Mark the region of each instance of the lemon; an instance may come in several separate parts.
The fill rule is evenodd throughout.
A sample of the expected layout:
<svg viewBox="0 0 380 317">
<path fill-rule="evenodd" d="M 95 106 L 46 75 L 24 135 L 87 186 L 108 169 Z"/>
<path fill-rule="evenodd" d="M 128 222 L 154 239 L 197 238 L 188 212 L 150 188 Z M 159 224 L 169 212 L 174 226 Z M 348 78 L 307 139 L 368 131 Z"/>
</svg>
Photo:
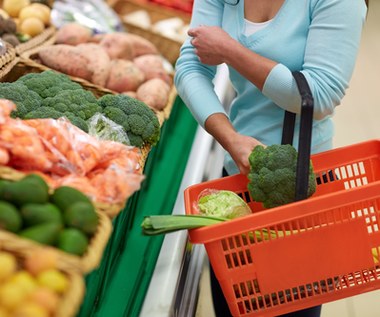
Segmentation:
<svg viewBox="0 0 380 317">
<path fill-rule="evenodd" d="M 5 252 L 0 252 L 0 281 L 1 281 L 7 278 L 13 274 L 16 270 L 17 266 L 17 262 L 15 256 L 9 253 Z"/>
<path fill-rule="evenodd" d="M 24 289 L 19 285 L 14 283 L 8 282 L 4 284 L 3 284 L 0 289 L 0 306 L 2 306 L 7 309 L 11 310 L 18 306 L 23 302 L 26 297 L 26 293 Z"/>
<path fill-rule="evenodd" d="M 48 288 L 53 290 L 58 293 L 64 293 L 67 289 L 69 285 L 69 283 L 68 279 L 65 274 L 55 269 L 52 269 L 44 271 L 37 275 L 37 280 L 39 285 L 44 286 Z"/>
<path fill-rule="evenodd" d="M 30 273 L 26 271 L 20 271 L 16 273 L 11 277 L 9 282 L 12 283 L 19 285 L 24 291 L 28 294 L 32 293 L 36 288 L 37 287 L 37 283 L 33 276 Z"/>
</svg>

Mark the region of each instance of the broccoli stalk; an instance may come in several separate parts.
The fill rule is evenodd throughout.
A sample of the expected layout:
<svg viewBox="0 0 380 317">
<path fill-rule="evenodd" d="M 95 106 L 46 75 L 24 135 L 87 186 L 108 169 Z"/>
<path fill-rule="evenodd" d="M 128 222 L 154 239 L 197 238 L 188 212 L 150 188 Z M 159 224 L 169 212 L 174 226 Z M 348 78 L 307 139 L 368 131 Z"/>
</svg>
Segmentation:
<svg viewBox="0 0 380 317">
<path fill-rule="evenodd" d="M 250 170 L 248 176 L 249 182 L 247 187 L 252 197 L 255 201 L 262 202 L 265 208 L 270 208 L 279 206 L 295 201 L 297 158 L 298 154 L 295 148 L 290 145 L 279 145 L 275 144 L 267 147 L 256 146 L 249 156 Z M 310 161 L 308 192 L 307 197 L 309 197 L 316 191 L 316 180 L 312 164 Z"/>
</svg>

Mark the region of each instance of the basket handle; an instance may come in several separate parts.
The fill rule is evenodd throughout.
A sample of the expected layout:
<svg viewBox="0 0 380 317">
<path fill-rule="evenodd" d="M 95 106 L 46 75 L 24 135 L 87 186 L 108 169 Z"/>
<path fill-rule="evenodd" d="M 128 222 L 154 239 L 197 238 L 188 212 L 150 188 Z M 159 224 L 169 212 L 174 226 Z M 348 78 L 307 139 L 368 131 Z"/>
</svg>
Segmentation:
<svg viewBox="0 0 380 317">
<path fill-rule="evenodd" d="M 314 106 L 314 102 L 310 88 L 304 75 L 298 71 L 292 73 L 294 77 L 301 96 L 301 113 L 297 162 L 296 175 L 296 195 L 295 200 L 297 201 L 307 198 L 308 186 L 309 178 L 310 158 L 311 147 L 312 127 Z M 282 140 L 281 144 L 292 144 L 293 142 L 295 124 L 296 114 L 285 110 Z"/>
</svg>

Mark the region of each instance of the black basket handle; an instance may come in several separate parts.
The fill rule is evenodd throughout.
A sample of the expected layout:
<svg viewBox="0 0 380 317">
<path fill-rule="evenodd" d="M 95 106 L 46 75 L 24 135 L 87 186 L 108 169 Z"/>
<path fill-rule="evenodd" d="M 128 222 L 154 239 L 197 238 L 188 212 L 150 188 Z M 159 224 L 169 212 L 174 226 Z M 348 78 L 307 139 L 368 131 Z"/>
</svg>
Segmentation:
<svg viewBox="0 0 380 317">
<path fill-rule="evenodd" d="M 296 177 L 296 194 L 295 201 L 306 199 L 307 197 L 309 177 L 310 159 L 311 146 L 312 128 L 314 106 L 314 102 L 310 88 L 304 75 L 298 71 L 292 73 L 294 77 L 301 96 L 301 113 L 297 162 Z M 285 110 L 282 140 L 281 144 L 292 144 L 293 142 L 295 124 L 296 114 Z"/>
</svg>

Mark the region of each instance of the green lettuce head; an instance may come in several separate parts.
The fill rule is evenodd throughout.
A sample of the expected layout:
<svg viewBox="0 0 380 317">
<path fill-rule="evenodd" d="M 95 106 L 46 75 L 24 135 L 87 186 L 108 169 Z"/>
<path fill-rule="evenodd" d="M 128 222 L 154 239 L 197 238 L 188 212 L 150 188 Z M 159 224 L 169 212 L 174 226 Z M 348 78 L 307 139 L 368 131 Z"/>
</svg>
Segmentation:
<svg viewBox="0 0 380 317">
<path fill-rule="evenodd" d="M 251 210 L 245 201 L 239 196 L 235 193 L 231 191 L 225 190 L 215 190 L 207 189 L 202 191 L 198 200 L 198 208 L 199 212 L 203 215 L 220 217 L 230 219 L 232 219 L 250 214 L 251 214 Z"/>
</svg>

